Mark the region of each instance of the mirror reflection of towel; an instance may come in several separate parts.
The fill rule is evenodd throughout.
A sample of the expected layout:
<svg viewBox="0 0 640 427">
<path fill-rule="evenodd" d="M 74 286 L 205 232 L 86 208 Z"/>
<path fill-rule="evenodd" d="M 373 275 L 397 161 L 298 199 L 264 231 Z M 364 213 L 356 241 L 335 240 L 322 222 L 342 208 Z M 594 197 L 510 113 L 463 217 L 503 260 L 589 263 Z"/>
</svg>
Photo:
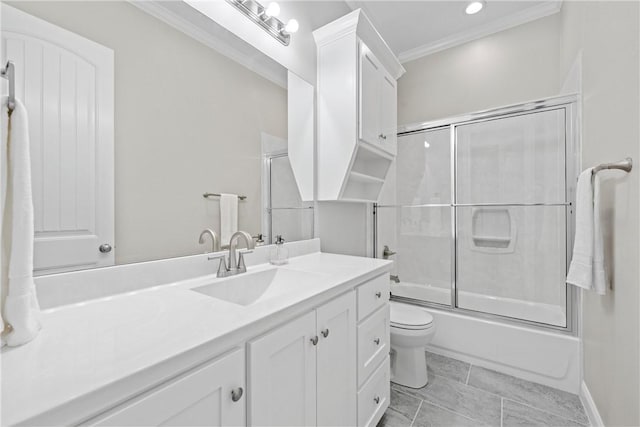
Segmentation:
<svg viewBox="0 0 640 427">
<path fill-rule="evenodd" d="M 220 199 L 220 205 L 221 239 L 222 245 L 228 245 L 232 236 L 238 229 L 238 196 L 234 194 L 226 194 L 222 193 Z"/>
</svg>

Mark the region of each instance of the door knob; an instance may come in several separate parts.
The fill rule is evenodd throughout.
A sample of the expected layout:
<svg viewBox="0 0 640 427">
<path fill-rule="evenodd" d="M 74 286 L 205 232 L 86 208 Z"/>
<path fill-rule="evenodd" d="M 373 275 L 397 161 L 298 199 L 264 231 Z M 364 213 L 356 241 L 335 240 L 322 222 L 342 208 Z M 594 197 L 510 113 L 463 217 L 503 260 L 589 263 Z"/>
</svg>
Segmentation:
<svg viewBox="0 0 640 427">
<path fill-rule="evenodd" d="M 107 253 L 111 252 L 112 248 L 112 246 L 106 243 L 103 244 L 99 246 L 99 251 L 102 253 Z"/>
<path fill-rule="evenodd" d="M 315 336 L 310 339 L 311 342 L 314 346 L 317 345 L 318 341 L 318 336 Z"/>
<path fill-rule="evenodd" d="M 236 388 L 238 389 L 232 389 L 231 392 L 232 401 L 235 402 L 237 402 L 242 397 L 243 393 L 243 388 L 241 387 Z"/>
<path fill-rule="evenodd" d="M 380 343 L 380 338 L 377 338 L 373 340 L 376 345 L 379 345 Z"/>
<path fill-rule="evenodd" d="M 380 397 L 379 396 L 375 396 L 377 397 L 373 397 L 375 398 L 373 399 L 376 404 L 379 404 L 380 400 Z"/>
<path fill-rule="evenodd" d="M 381 292 L 376 292 L 375 295 L 377 298 L 381 298 L 381 294 L 382 296 Z"/>
<path fill-rule="evenodd" d="M 322 334 L 324 338 L 328 337 L 329 333 L 329 329 L 328 328 L 323 330 L 322 329 L 321 334 Z"/>
</svg>

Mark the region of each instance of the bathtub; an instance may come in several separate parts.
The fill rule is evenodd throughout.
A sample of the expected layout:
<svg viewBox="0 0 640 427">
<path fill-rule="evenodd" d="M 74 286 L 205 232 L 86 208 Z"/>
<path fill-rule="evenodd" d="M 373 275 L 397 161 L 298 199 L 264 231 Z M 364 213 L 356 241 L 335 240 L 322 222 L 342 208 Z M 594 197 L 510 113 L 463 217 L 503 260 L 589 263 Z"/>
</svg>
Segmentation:
<svg viewBox="0 0 640 427">
<path fill-rule="evenodd" d="M 510 298 L 498 297 L 465 291 L 458 291 L 458 306 L 470 310 L 537 322 L 562 327 L 566 326 L 566 320 L 565 307 L 556 305 L 532 302 Z M 451 294 L 448 288 L 402 282 L 398 284 L 391 282 L 391 291 L 393 295 L 441 304 L 450 305 L 451 301 Z"/>
<path fill-rule="evenodd" d="M 435 309 L 427 309 L 433 315 L 436 328 L 435 334 L 427 350 L 521 378 L 577 394 L 580 392 L 581 377 L 580 342 L 578 338 L 568 333 L 503 322 L 499 318 L 493 319 L 480 318 L 458 312 Z M 535 317 L 539 322 L 541 318 L 557 323 L 565 320 L 563 308 L 544 304 L 537 304 L 511 299 L 490 297 L 478 294 L 459 292 L 458 299 L 465 308 L 486 312 L 496 312 L 518 318 Z M 450 304 L 449 289 L 406 283 L 397 284 L 392 281 L 390 290 L 394 295 L 446 304 Z"/>
</svg>

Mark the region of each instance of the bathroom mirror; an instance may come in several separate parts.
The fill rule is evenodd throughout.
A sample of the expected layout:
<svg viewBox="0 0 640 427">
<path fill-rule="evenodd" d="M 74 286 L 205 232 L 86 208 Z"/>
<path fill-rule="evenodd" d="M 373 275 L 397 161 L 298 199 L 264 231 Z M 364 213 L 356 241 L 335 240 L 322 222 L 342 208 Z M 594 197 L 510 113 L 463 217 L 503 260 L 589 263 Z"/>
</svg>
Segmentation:
<svg viewBox="0 0 640 427">
<path fill-rule="evenodd" d="M 302 202 L 287 156 L 287 70 L 267 56 L 182 2 L 143 2 L 109 1 L 81 2 L 37 1 L 33 2 L 5 2 L 2 6 L 2 62 L 11 60 L 15 63 L 17 95 L 25 104 L 30 122 L 32 177 L 36 234 L 35 253 L 35 274 L 44 274 L 197 254 L 212 251 L 212 243 L 208 235 L 199 243 L 201 231 L 212 228 L 220 237 L 222 223 L 234 217 L 232 200 L 229 215 L 221 219 L 221 193 L 240 195 L 237 205 L 237 227 L 267 244 L 279 233 L 288 241 L 313 238 L 313 204 Z"/>
</svg>

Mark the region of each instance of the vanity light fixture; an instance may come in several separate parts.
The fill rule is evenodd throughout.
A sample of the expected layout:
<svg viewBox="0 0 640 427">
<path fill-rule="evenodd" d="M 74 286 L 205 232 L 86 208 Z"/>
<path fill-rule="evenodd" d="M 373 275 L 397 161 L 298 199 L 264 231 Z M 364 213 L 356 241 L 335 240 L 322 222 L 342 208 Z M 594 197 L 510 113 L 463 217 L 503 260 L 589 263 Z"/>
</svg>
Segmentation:
<svg viewBox="0 0 640 427">
<path fill-rule="evenodd" d="M 235 7 L 251 20 L 262 28 L 281 43 L 286 46 L 290 45 L 291 34 L 296 32 L 299 28 L 298 20 L 290 19 L 286 25 L 276 17 L 280 14 L 280 6 L 275 2 L 271 2 L 266 8 L 255 0 L 228 0 L 226 1 Z"/>
<path fill-rule="evenodd" d="M 471 15 L 475 14 L 481 11 L 486 3 L 485 1 L 471 1 L 467 6 L 465 10 L 465 14 Z"/>
</svg>

